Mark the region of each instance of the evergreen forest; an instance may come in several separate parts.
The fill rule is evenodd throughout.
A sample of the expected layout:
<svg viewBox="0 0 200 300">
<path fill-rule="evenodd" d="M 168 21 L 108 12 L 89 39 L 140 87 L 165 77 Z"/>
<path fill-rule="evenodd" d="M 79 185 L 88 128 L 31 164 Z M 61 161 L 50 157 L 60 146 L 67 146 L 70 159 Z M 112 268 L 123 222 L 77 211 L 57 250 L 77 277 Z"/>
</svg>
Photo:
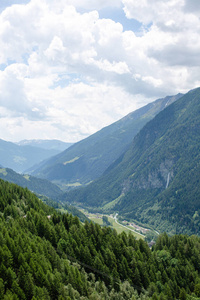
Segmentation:
<svg viewBox="0 0 200 300">
<path fill-rule="evenodd" d="M 152 248 L 143 240 L 136 240 L 132 234 L 127 235 L 124 233 L 118 234 L 109 227 L 102 227 L 86 220 L 83 224 L 79 221 L 78 217 L 74 217 L 70 214 L 62 214 L 45 204 L 26 188 L 0 180 L 0 300 L 24 300 L 89 299 L 93 300 L 104 299 L 133 299 L 161 299 L 198 299 L 200 295 L 200 238 L 196 236 L 176 235 L 170 237 L 165 233 L 161 234 Z"/>
</svg>

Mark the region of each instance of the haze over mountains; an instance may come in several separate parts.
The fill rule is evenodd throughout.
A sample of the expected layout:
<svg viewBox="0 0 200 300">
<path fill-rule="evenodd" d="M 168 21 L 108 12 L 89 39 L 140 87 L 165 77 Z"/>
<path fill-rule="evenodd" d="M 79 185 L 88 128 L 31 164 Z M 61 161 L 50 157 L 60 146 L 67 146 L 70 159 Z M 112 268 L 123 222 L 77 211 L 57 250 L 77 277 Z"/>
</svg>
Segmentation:
<svg viewBox="0 0 200 300">
<path fill-rule="evenodd" d="M 45 162 L 42 162 L 38 168 L 30 170 L 35 177 L 36 176 L 50 180 L 62 186 L 62 188 L 70 188 L 79 185 L 84 185 L 101 176 L 108 167 L 112 163 L 127 149 L 135 135 L 138 133 L 141 128 L 159 112 L 182 96 L 182 94 L 177 94 L 179 95 L 166 97 L 162 99 L 159 99 L 129 114 L 117 122 L 106 127 L 85 139 L 75 144 L 58 155 L 49 159 Z"/>
<path fill-rule="evenodd" d="M 200 181 L 199 183 L 200 166 L 200 88 L 191 91 L 169 106 L 162 111 L 152 120 L 146 124 L 143 128 L 136 136 L 128 149 L 123 155 L 110 166 L 103 176 L 87 187 L 67 193 L 63 196 L 63 200 L 83 205 L 104 212 L 117 212 L 127 219 L 135 219 L 143 223 L 149 224 L 172 233 L 181 232 L 194 233 L 198 233 L 200 224 L 199 218 L 200 212 Z"/>
<path fill-rule="evenodd" d="M 18 145 L 23 146 L 31 146 L 40 148 L 50 150 L 55 150 L 58 152 L 64 151 L 65 149 L 69 148 L 72 144 L 73 143 L 68 143 L 58 140 L 48 140 L 34 139 L 32 140 L 23 140 L 19 142 L 15 143 Z"/>
<path fill-rule="evenodd" d="M 17 172 L 21 173 L 44 160 L 49 158 L 57 154 L 65 149 L 71 145 L 71 144 L 58 141 L 46 141 L 40 140 L 22 141 L 18 143 L 14 143 L 5 141 L 0 139 L 0 163 L 3 167 L 10 168 Z"/>
</svg>

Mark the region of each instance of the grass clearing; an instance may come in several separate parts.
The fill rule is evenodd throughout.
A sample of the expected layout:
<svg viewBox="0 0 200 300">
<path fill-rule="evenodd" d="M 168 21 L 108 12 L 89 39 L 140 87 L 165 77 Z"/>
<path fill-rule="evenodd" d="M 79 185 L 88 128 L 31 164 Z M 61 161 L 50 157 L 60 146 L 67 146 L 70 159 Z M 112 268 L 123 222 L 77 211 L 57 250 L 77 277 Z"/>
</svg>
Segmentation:
<svg viewBox="0 0 200 300">
<path fill-rule="evenodd" d="M 103 225 L 103 222 L 102 218 L 91 217 L 90 220 L 100 225 Z"/>
<path fill-rule="evenodd" d="M 72 183 L 65 184 L 62 186 L 71 187 L 78 187 L 82 185 L 82 184 L 78 182 L 76 182 Z"/>
<path fill-rule="evenodd" d="M 110 202 L 103 206 L 104 211 L 106 211 L 112 208 L 123 198 L 124 194 L 121 194 L 119 197 Z"/>
<path fill-rule="evenodd" d="M 74 162 L 80 158 L 80 156 L 79 158 L 78 156 L 74 158 L 69 161 L 64 162 L 63 165 L 66 165 Z"/>
<path fill-rule="evenodd" d="M 4 175 L 5 177 L 7 174 L 7 172 L 5 168 L 1 168 L 0 171 L 0 173 Z"/>
<path fill-rule="evenodd" d="M 30 181 L 30 176 L 26 174 L 27 175 L 22 176 L 28 181 Z"/>
</svg>

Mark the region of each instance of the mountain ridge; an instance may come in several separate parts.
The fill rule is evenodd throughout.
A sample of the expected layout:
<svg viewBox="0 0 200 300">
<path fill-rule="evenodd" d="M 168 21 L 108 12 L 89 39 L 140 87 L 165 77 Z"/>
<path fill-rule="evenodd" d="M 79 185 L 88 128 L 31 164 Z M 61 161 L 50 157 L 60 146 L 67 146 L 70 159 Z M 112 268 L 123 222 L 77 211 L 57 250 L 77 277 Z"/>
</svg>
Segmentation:
<svg viewBox="0 0 200 300">
<path fill-rule="evenodd" d="M 134 137 L 145 124 L 151 119 L 161 110 L 165 108 L 166 106 L 180 98 L 183 94 L 179 94 L 159 99 L 133 112 L 116 122 L 102 129 L 96 133 L 70 147 L 63 152 L 41 164 L 42 166 L 30 173 L 35 176 L 47 179 L 57 183 L 70 184 L 72 185 L 77 183 L 85 185 L 101 176 L 108 167 L 112 163 L 127 149 Z"/>
<path fill-rule="evenodd" d="M 57 152 L 61 152 L 70 147 L 74 143 L 69 143 L 65 142 L 55 139 L 49 140 L 51 139 L 42 140 L 44 139 L 34 139 L 30 140 L 24 139 L 26 140 L 22 140 L 14 144 L 16 144 L 20 146 L 31 146 L 44 149 L 51 150 L 56 150 Z"/>
<path fill-rule="evenodd" d="M 19 174 L 12 170 L 13 169 L 5 168 L 1 168 L 0 166 L 0 178 L 7 181 L 18 185 L 24 188 L 26 187 L 27 188 L 33 192 L 42 195 L 52 198 L 56 198 L 60 194 L 62 194 L 62 190 L 57 186 L 51 182 L 48 181 L 44 179 L 39 179 L 30 175 L 24 174 Z"/>
<path fill-rule="evenodd" d="M 7 141 L 0 139 L 0 163 L 3 167 L 10 168 L 20 173 L 24 172 L 27 169 L 38 163 L 59 153 L 59 151 L 54 149 L 44 149 L 27 145 L 25 146 L 20 146 L 12 142 Z"/>
<path fill-rule="evenodd" d="M 64 195 L 66 201 L 80 203 L 87 206 L 103 210 L 120 212 L 124 217 L 135 219 L 143 223 L 147 223 L 163 230 L 174 233 L 175 231 L 197 233 L 200 223 L 199 217 L 195 221 L 193 218 L 194 214 L 200 215 L 198 196 L 200 197 L 200 191 L 198 183 L 200 170 L 199 162 L 200 156 L 199 150 L 200 148 L 200 88 L 189 92 L 178 100 L 156 115 L 154 119 L 148 122 L 136 136 L 128 150 L 110 166 L 103 176 L 98 179 L 87 187 Z M 187 199 L 191 194 L 190 207 Z M 177 217 L 181 220 L 177 225 Z M 190 179 L 185 175 L 190 173 Z M 156 219 L 151 217 L 156 215 Z"/>
</svg>

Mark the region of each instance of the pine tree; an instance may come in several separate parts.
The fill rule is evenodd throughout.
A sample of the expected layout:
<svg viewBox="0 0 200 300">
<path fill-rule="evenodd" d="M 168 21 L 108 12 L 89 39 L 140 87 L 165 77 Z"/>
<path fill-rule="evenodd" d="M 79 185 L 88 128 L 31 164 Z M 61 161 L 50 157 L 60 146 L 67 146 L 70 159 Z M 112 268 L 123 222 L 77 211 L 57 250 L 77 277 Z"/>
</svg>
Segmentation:
<svg viewBox="0 0 200 300">
<path fill-rule="evenodd" d="M 180 300 L 187 300 L 187 294 L 184 288 L 181 288 L 180 292 L 179 297 Z"/>
</svg>

